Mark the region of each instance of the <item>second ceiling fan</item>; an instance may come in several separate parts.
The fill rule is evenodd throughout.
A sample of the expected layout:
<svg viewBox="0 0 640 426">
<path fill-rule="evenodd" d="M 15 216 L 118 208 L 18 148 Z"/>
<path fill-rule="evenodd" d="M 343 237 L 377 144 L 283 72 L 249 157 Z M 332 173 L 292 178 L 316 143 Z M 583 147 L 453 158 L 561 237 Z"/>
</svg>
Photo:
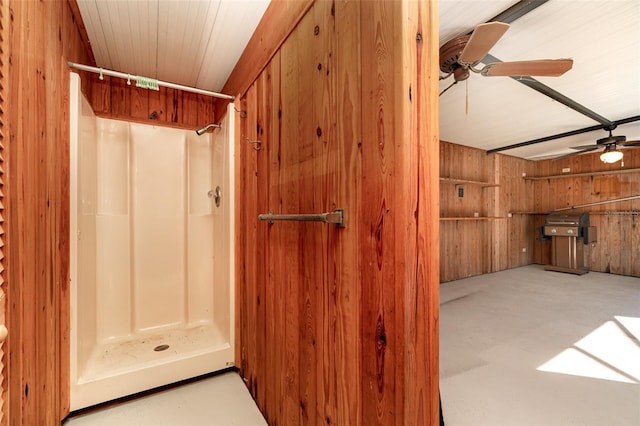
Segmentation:
<svg viewBox="0 0 640 426">
<path fill-rule="evenodd" d="M 599 158 L 605 163 L 614 163 L 621 160 L 623 158 L 623 154 L 620 148 L 640 147 L 640 140 L 627 140 L 624 135 L 613 136 L 612 131 L 618 126 L 614 124 L 603 129 L 609 132 L 609 137 L 599 138 L 594 144 L 572 147 L 570 148 L 578 151 L 553 158 L 553 160 L 557 160 L 567 158 L 576 155 L 597 150 L 598 149 L 605 148 Z"/>
<path fill-rule="evenodd" d="M 439 50 L 440 70 L 446 74 L 439 79 L 443 80 L 453 75 L 455 81 L 440 93 L 441 95 L 458 82 L 468 80 L 471 71 L 486 76 L 548 76 L 553 77 L 560 76 L 572 68 L 573 59 L 549 59 L 490 63 L 479 69 L 475 67 L 487 54 L 509 28 L 509 24 L 501 22 L 490 22 L 477 26 L 471 35 L 465 35 L 459 36 L 445 43 Z"/>
</svg>

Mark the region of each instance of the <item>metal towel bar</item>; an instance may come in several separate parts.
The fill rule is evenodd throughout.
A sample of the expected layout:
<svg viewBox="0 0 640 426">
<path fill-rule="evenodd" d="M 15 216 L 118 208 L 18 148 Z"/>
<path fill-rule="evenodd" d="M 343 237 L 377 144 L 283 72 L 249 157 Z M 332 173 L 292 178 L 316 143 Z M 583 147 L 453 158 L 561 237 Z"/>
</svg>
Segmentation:
<svg viewBox="0 0 640 426">
<path fill-rule="evenodd" d="M 273 214 L 271 211 L 267 214 L 259 214 L 258 219 L 262 221 L 268 221 L 268 223 L 272 223 L 277 220 L 298 221 L 312 221 L 336 224 L 337 227 L 344 227 L 344 209 L 337 209 L 332 212 L 321 213 L 319 214 Z"/>
</svg>

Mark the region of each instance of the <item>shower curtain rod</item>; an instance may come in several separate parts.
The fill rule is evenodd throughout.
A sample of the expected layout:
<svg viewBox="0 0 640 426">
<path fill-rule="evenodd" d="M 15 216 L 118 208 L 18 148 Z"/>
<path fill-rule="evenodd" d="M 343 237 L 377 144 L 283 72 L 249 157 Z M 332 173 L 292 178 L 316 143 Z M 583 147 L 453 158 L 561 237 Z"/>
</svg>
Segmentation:
<svg viewBox="0 0 640 426">
<path fill-rule="evenodd" d="M 69 67 L 102 75 L 106 75 L 124 79 L 137 81 L 139 77 L 146 82 L 155 82 L 159 86 L 181 90 L 228 100 L 235 100 L 234 96 L 219 93 L 196 88 L 148 78 L 115 71 L 71 62 L 68 62 Z"/>
</svg>

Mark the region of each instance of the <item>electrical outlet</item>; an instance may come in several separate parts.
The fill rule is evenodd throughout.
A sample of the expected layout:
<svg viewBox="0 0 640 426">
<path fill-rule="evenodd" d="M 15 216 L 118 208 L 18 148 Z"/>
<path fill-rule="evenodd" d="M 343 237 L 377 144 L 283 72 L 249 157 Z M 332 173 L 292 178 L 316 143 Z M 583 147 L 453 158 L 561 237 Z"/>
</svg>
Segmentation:
<svg viewBox="0 0 640 426">
<path fill-rule="evenodd" d="M 526 177 L 527 176 L 526 172 L 522 172 L 522 177 Z"/>
<path fill-rule="evenodd" d="M 508 213 L 508 218 L 512 218 L 513 214 L 512 216 L 512 213 Z"/>
<path fill-rule="evenodd" d="M 562 168 L 562 173 L 568 173 L 570 172 L 570 168 Z"/>
<path fill-rule="evenodd" d="M 525 253 L 527 251 L 526 247 L 524 248 L 522 248 L 522 252 Z"/>
</svg>

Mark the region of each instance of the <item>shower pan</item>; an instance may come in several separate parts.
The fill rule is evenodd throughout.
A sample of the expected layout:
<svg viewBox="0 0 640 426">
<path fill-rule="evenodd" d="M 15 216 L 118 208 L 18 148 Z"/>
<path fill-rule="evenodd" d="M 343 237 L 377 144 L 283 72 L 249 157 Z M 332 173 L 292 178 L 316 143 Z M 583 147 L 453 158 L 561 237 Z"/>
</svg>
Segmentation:
<svg viewBox="0 0 640 426">
<path fill-rule="evenodd" d="M 79 77 L 71 72 L 70 192 L 71 196 L 71 267 L 70 408 L 74 410 L 232 366 L 234 358 L 233 262 L 232 145 L 233 114 L 228 114 L 217 130 L 200 136 L 191 131 L 140 124 L 96 117 L 81 93 Z"/>
</svg>

